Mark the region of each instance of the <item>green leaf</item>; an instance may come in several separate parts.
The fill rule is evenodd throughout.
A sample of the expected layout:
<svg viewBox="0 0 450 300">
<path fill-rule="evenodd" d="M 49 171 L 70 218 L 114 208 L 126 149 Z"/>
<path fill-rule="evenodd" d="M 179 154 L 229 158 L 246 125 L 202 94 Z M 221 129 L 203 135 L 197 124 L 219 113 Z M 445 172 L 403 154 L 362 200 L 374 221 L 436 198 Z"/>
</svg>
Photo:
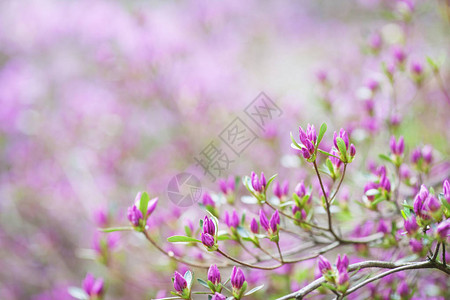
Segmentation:
<svg viewBox="0 0 450 300">
<path fill-rule="evenodd" d="M 249 233 L 247 231 L 244 227 L 240 226 L 238 226 L 237 229 L 238 234 L 242 237 L 250 237 Z"/>
<path fill-rule="evenodd" d="M 213 283 L 212 283 L 209 279 L 207 283 L 210 290 L 213 291 L 215 290 L 215 287 Z"/>
<path fill-rule="evenodd" d="M 250 177 L 246 176 L 245 175 L 242 179 L 242 181 L 247 190 L 257 199 L 257 197 L 254 190 L 252 186 Z"/>
<path fill-rule="evenodd" d="M 330 173 L 330 174 L 334 174 L 334 168 L 332 163 L 330 159 L 327 159 L 326 161 L 326 165 Z"/>
<path fill-rule="evenodd" d="M 199 278 L 196 280 L 203 286 L 209 289 L 208 283 L 204 280 Z"/>
<path fill-rule="evenodd" d="M 77 287 L 69 287 L 68 289 L 68 293 L 73 297 L 77 299 L 83 300 L 87 300 L 89 299 L 89 295 L 82 289 Z"/>
<path fill-rule="evenodd" d="M 245 222 L 246 216 L 246 212 L 244 211 L 241 218 L 240 224 L 242 224 L 242 226 Z"/>
<path fill-rule="evenodd" d="M 277 174 L 274 175 L 267 180 L 266 189 L 266 191 L 269 187 L 272 181 L 276 178 Z"/>
<path fill-rule="evenodd" d="M 294 204 L 296 203 L 293 201 L 287 201 L 282 203 L 278 206 L 281 208 L 282 208 L 293 205 Z"/>
<path fill-rule="evenodd" d="M 292 133 L 291 131 L 290 135 L 292 143 L 291 147 L 295 149 L 296 148 L 300 150 L 303 148 L 295 141 L 295 140 L 292 134 Z M 292 147 L 293 146 L 295 147 Z"/>
<path fill-rule="evenodd" d="M 258 286 L 252 289 L 243 295 L 246 296 L 250 295 L 256 292 L 264 287 L 264 285 L 259 285 L 261 286 Z"/>
<path fill-rule="evenodd" d="M 193 273 L 189 270 L 185 272 L 184 276 L 183 276 L 187 283 L 187 285 L 190 289 L 192 287 L 193 281 Z"/>
<path fill-rule="evenodd" d="M 231 238 L 229 234 L 227 233 L 223 233 L 225 234 L 218 235 L 217 238 L 218 241 L 231 240 Z"/>
<path fill-rule="evenodd" d="M 300 207 L 301 202 L 299 196 L 295 193 L 294 192 L 292 196 L 294 200 L 298 207 L 299 205 Z"/>
<path fill-rule="evenodd" d="M 215 234 L 217 234 L 219 226 L 219 224 L 218 220 L 211 212 L 207 211 L 207 212 L 210 216 L 210 217 L 213 221 L 215 225 Z"/>
<path fill-rule="evenodd" d="M 139 206 L 140 211 L 142 212 L 143 216 L 145 216 L 147 212 L 148 204 L 150 200 L 150 198 L 147 192 L 143 192 L 141 195 Z"/>
<path fill-rule="evenodd" d="M 202 242 L 199 240 L 191 237 L 183 236 L 172 236 L 166 239 L 168 240 L 166 241 L 171 242 Z"/>
<path fill-rule="evenodd" d="M 188 236 L 192 236 L 192 232 L 189 226 L 187 225 L 184 226 L 184 227 L 186 235 Z"/>
<path fill-rule="evenodd" d="M 129 226 L 125 227 L 117 227 L 105 228 L 101 228 L 98 230 L 106 233 L 107 233 L 119 231 L 129 231 L 133 230 L 133 227 Z"/>
<path fill-rule="evenodd" d="M 317 139 L 316 148 L 318 147 L 327 129 L 327 125 L 324 121 L 321 126 L 319 130 L 319 134 Z"/>
<path fill-rule="evenodd" d="M 342 138 L 338 137 L 337 136 L 336 141 L 337 145 L 339 149 L 340 153 L 342 157 L 345 161 L 343 162 L 347 162 L 348 161 L 347 156 L 347 151 L 345 143 Z"/>
<path fill-rule="evenodd" d="M 413 210 L 413 206 L 410 205 L 405 201 L 404 200 L 403 207 L 410 209 L 408 210 Z"/>
<path fill-rule="evenodd" d="M 438 196 L 438 197 L 445 208 L 450 211 L 450 204 L 445 198 L 443 193 L 439 193 Z"/>
<path fill-rule="evenodd" d="M 379 154 L 379 158 L 391 163 L 394 163 L 390 157 L 384 154 Z"/>
<path fill-rule="evenodd" d="M 241 198 L 241 202 L 245 203 L 246 204 L 257 204 L 258 202 L 258 200 L 253 196 L 242 196 Z"/>
<path fill-rule="evenodd" d="M 322 286 L 323 286 L 331 290 L 336 291 L 336 288 L 328 283 L 324 282 L 323 284 L 322 282 Z"/>
<path fill-rule="evenodd" d="M 319 152 L 328 156 L 331 156 L 339 159 L 341 158 L 330 153 L 320 149 L 318 149 L 318 153 Z"/>
<path fill-rule="evenodd" d="M 426 59 L 431 68 L 432 68 L 433 72 L 438 72 L 439 68 L 439 66 L 437 64 L 431 57 L 427 56 Z"/>
<path fill-rule="evenodd" d="M 385 200 L 387 200 L 383 197 L 378 197 L 380 198 L 376 198 L 373 202 L 371 202 L 372 205 L 376 205 L 381 202 Z"/>
<path fill-rule="evenodd" d="M 401 210 L 402 217 L 406 220 L 409 218 L 407 217 L 404 210 Z"/>
<path fill-rule="evenodd" d="M 380 191 L 377 189 L 372 189 L 368 190 L 365 194 L 367 196 L 375 196 L 380 194 Z"/>
</svg>

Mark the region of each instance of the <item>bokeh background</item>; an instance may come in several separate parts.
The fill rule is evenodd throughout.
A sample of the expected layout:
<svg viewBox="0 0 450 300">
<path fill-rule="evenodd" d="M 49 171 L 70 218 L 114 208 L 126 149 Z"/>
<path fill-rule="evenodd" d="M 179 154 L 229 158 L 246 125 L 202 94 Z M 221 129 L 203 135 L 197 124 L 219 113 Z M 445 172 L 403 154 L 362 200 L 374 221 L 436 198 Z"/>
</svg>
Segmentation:
<svg viewBox="0 0 450 300">
<path fill-rule="evenodd" d="M 449 80 L 448 56 L 450 42 L 448 4 L 443 1 L 383 1 L 379 0 L 341 1 L 164 1 L 40 0 L 14 1 L 2 0 L 0 4 L 0 299 L 72 299 L 67 293 L 67 286 L 79 286 L 88 270 L 108 281 L 108 299 L 143 299 L 169 289 L 173 266 L 142 239 L 131 233 L 123 233 L 111 238 L 114 245 L 106 265 L 99 262 L 98 244 L 107 237 L 96 232 L 99 226 L 127 224 L 126 208 L 133 203 L 137 191 L 147 190 L 151 196 L 159 197 L 158 213 L 154 218 L 153 233 L 167 250 L 166 236 L 180 231 L 180 224 L 199 209 L 197 205 L 185 209 L 173 205 L 166 195 L 167 184 L 175 174 L 195 167 L 194 157 L 213 139 L 219 144 L 218 135 L 263 90 L 284 112 L 264 132 L 253 126 L 259 137 L 223 175 L 248 175 L 253 170 L 279 174 L 281 180 L 290 179 L 291 187 L 308 173 L 290 145 L 289 131 L 296 135 L 298 125 L 329 123 L 328 146 L 333 131 L 343 127 L 350 131 L 358 149 L 357 163 L 362 171 L 370 158 L 385 150 L 391 133 L 404 134 L 408 148 L 428 144 L 434 145 L 437 161 L 448 159 L 450 131 L 449 105 L 427 66 L 425 56 L 439 60 L 444 84 Z M 393 45 L 400 45 L 407 54 L 406 70 L 397 83 L 397 107 L 393 109 L 392 94 L 380 67 L 381 62 L 391 63 Z M 367 80 L 379 80 L 384 87 L 374 100 L 375 109 L 369 114 L 367 107 Z M 428 78 L 419 90 L 409 75 L 411 62 L 422 63 Z M 203 189 L 218 192 L 218 185 L 200 173 Z M 324 89 L 319 76 L 327 73 L 331 87 Z M 363 192 L 356 190 L 351 197 L 360 198 Z M 377 37 L 382 40 L 378 50 Z"/>
</svg>

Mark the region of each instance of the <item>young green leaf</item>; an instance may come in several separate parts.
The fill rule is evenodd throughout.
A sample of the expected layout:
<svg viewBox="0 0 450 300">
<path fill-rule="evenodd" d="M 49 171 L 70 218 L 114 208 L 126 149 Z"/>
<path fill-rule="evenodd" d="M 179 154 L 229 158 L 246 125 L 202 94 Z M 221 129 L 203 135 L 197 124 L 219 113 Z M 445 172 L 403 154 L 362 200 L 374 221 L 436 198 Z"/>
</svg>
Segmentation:
<svg viewBox="0 0 450 300">
<path fill-rule="evenodd" d="M 202 242 L 199 240 L 191 237 L 183 236 L 172 236 L 166 239 L 168 240 L 166 241 L 174 243 L 175 242 Z"/>
<path fill-rule="evenodd" d="M 384 154 L 379 154 L 379 158 L 391 163 L 394 163 L 390 157 Z"/>
<path fill-rule="evenodd" d="M 332 154 L 323 150 L 319 149 L 318 148 L 318 152 L 319 152 L 328 156 L 330 156 L 340 159 L 339 157 Z"/>
<path fill-rule="evenodd" d="M 183 278 L 187 281 L 187 285 L 190 289 L 193 283 L 193 273 L 189 270 L 187 271 L 186 271 L 183 277 L 185 277 Z"/>
<path fill-rule="evenodd" d="M 89 295 L 82 289 L 77 287 L 69 287 L 68 289 L 68 293 L 73 297 L 80 300 L 87 300 L 89 299 Z"/>
<path fill-rule="evenodd" d="M 128 226 L 126 227 L 119 227 L 105 228 L 101 228 L 98 230 L 106 233 L 107 233 L 119 231 L 129 231 L 133 230 L 133 227 Z"/>
<path fill-rule="evenodd" d="M 196 280 L 203 286 L 209 289 L 208 283 L 204 280 L 199 278 Z"/>
<path fill-rule="evenodd" d="M 322 123 L 321 127 L 320 127 L 318 136 L 317 140 L 316 147 L 318 147 L 327 129 L 327 125 L 324 121 L 324 123 Z"/>
<path fill-rule="evenodd" d="M 264 287 L 264 285 L 259 285 L 261 286 L 258 286 L 245 293 L 244 296 L 247 296 L 252 294 L 256 292 Z"/>
<path fill-rule="evenodd" d="M 267 180 L 266 189 L 267 190 L 274 179 L 276 178 L 277 174 L 274 175 Z"/>
<path fill-rule="evenodd" d="M 342 157 L 344 160 L 344 162 L 346 162 L 348 161 L 347 156 L 347 151 L 345 143 L 342 138 L 338 137 L 336 138 L 336 142 Z"/>
<path fill-rule="evenodd" d="M 148 204 L 150 200 L 150 198 L 147 192 L 143 192 L 141 195 L 139 206 L 139 208 L 143 215 L 144 216 L 146 215 L 147 211 Z"/>
<path fill-rule="evenodd" d="M 380 191 L 377 189 L 372 189 L 368 190 L 365 194 L 367 196 L 375 196 L 380 194 Z"/>
<path fill-rule="evenodd" d="M 301 149 L 303 148 L 295 141 L 295 140 L 292 134 L 292 133 L 291 131 L 290 135 L 292 143 L 291 147 L 292 145 L 293 146 L 292 148 L 296 149 L 294 148 L 296 148 L 300 150 Z"/>
</svg>

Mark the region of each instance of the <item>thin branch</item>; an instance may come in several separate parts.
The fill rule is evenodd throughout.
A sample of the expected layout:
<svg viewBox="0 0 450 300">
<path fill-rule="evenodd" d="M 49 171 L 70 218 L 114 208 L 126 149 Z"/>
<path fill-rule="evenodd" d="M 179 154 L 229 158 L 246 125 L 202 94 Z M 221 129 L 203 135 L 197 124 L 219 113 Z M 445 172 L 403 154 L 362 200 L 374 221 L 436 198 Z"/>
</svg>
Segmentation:
<svg viewBox="0 0 450 300">
<path fill-rule="evenodd" d="M 443 242 L 442 245 L 442 263 L 445 267 L 446 265 L 446 255 L 445 242 Z"/>
<path fill-rule="evenodd" d="M 379 274 L 362 282 L 348 290 L 345 294 L 346 295 L 350 294 L 369 283 L 387 276 L 388 275 L 401 271 L 413 269 L 418 269 L 433 268 L 435 267 L 433 262 L 429 261 L 424 261 L 426 262 L 421 262 L 403 266 L 396 268 L 390 270 Z M 446 271 L 443 271 L 449 274 L 450 270 Z"/>
<path fill-rule="evenodd" d="M 162 248 L 151 238 L 146 230 L 144 230 L 143 233 L 147 240 L 156 248 L 163 254 L 172 259 L 180 263 L 190 266 L 200 268 L 208 269 L 210 266 L 211 265 L 198 264 L 186 261 L 184 259 L 174 256 L 174 254 L 173 253 L 169 253 L 167 252 Z"/>
<path fill-rule="evenodd" d="M 396 262 L 374 261 L 367 261 L 358 263 L 349 266 L 349 272 L 361 269 L 370 268 L 380 268 L 393 269 L 391 273 L 411 269 L 416 269 L 435 268 L 440 270 L 450 275 L 450 268 L 443 266 L 442 265 L 432 261 L 416 262 L 410 262 L 400 263 Z M 277 300 L 298 299 L 302 299 L 307 295 L 321 286 L 325 281 L 324 277 L 320 277 L 298 291 L 284 296 Z M 347 291 L 347 294 L 351 293 L 358 285 Z M 363 286 L 362 284 L 358 289 Z"/>
<path fill-rule="evenodd" d="M 251 268 L 265 270 L 273 270 L 283 266 L 283 263 L 278 264 L 278 265 L 267 267 L 253 265 L 239 260 L 230 256 L 219 249 L 215 250 L 226 258 L 238 264 Z"/>
<path fill-rule="evenodd" d="M 347 163 L 344 163 L 344 165 L 343 172 L 337 187 L 334 193 L 330 199 L 330 204 L 336 196 L 340 188 L 342 183 L 345 176 L 347 165 Z"/>
<path fill-rule="evenodd" d="M 340 239 L 336 234 L 333 229 L 332 225 L 332 221 L 330 209 L 330 203 L 329 203 L 327 195 L 319 172 L 318 169 L 316 161 L 313 161 L 314 168 L 316 172 L 323 194 L 325 198 L 326 205 L 326 209 L 328 220 L 328 228 L 331 233 L 336 239 L 336 240 L 340 240 Z"/>
<path fill-rule="evenodd" d="M 276 244 L 280 258 L 280 262 L 283 263 L 284 263 L 282 254 L 279 244 L 279 242 L 276 242 Z"/>
</svg>

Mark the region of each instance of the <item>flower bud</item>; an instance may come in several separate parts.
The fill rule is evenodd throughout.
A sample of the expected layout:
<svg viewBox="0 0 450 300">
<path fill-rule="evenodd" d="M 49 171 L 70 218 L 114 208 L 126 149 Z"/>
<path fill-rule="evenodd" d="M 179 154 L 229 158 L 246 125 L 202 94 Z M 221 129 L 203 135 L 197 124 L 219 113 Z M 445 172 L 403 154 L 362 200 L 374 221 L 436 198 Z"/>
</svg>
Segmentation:
<svg viewBox="0 0 450 300">
<path fill-rule="evenodd" d="M 104 292 L 103 287 L 104 289 L 104 282 L 102 278 L 95 279 L 95 278 L 91 273 L 87 273 L 87 274 L 83 282 L 83 290 L 91 297 L 97 297 L 102 296 L 103 292 Z"/>
<path fill-rule="evenodd" d="M 158 197 L 157 197 L 149 201 L 147 208 L 146 217 L 147 219 L 154 211 L 155 210 L 158 203 Z"/>
<path fill-rule="evenodd" d="M 450 182 L 446 179 L 443 183 L 443 191 L 444 197 L 446 200 L 446 201 L 450 203 Z"/>
<path fill-rule="evenodd" d="M 447 219 L 439 224 L 436 229 L 437 236 L 439 240 L 443 242 L 444 241 L 450 236 L 450 219 Z"/>
<path fill-rule="evenodd" d="M 409 243 L 413 252 L 417 253 L 421 253 L 423 250 L 423 246 L 422 242 L 419 241 L 415 239 L 411 239 Z"/>
<path fill-rule="evenodd" d="M 223 194 L 227 194 L 228 190 L 227 184 L 226 180 L 222 179 L 219 179 L 218 182 L 219 188 Z"/>
<path fill-rule="evenodd" d="M 378 226 L 377 231 L 382 233 L 385 234 L 389 233 L 390 231 L 388 225 L 383 219 L 381 219 Z"/>
<path fill-rule="evenodd" d="M 399 169 L 399 172 L 400 178 L 405 179 L 409 179 L 411 175 L 411 172 L 408 166 L 409 165 L 403 164 L 402 164 Z"/>
<path fill-rule="evenodd" d="M 338 290 L 342 292 L 345 292 L 347 289 L 349 285 L 349 276 L 347 270 L 346 270 L 342 272 L 338 272 L 337 279 Z"/>
<path fill-rule="evenodd" d="M 273 193 L 277 198 L 281 199 L 283 195 L 281 188 L 281 187 L 278 181 L 277 180 L 274 184 L 273 189 Z"/>
<path fill-rule="evenodd" d="M 333 139 L 336 149 L 339 149 L 337 143 L 337 138 L 340 137 L 344 141 L 347 151 L 349 148 L 349 140 L 348 135 L 344 129 L 342 128 L 341 127 L 339 134 L 339 136 L 335 130 L 334 134 Z"/>
<path fill-rule="evenodd" d="M 275 233 L 276 232 L 277 232 L 278 223 L 277 223 L 275 218 L 272 217 L 269 222 L 269 224 L 271 231 Z"/>
<path fill-rule="evenodd" d="M 143 216 L 142 213 L 136 205 L 134 205 L 128 208 L 128 210 L 127 215 L 128 219 L 132 225 L 136 227 L 139 226 L 140 226 L 140 220 L 143 220 Z"/>
<path fill-rule="evenodd" d="M 409 235 L 411 235 L 415 233 L 419 228 L 418 224 L 417 223 L 416 218 L 413 214 L 411 217 L 405 220 L 404 221 L 404 225 L 405 229 Z"/>
<path fill-rule="evenodd" d="M 213 247 L 215 244 L 214 237 L 211 235 L 207 233 L 201 233 L 201 240 L 203 244 L 204 245 L 209 248 Z"/>
<path fill-rule="evenodd" d="M 252 172 L 251 175 L 251 182 L 253 189 L 257 192 L 262 192 L 262 187 L 260 183 L 259 179 L 255 172 Z"/>
<path fill-rule="evenodd" d="M 378 32 L 371 34 L 369 38 L 368 44 L 372 51 L 376 53 L 380 51 L 381 48 L 383 43 L 382 37 Z"/>
<path fill-rule="evenodd" d="M 410 293 L 409 288 L 406 282 L 405 281 L 401 281 L 403 282 L 400 282 L 397 289 L 397 293 L 403 298 L 404 298 L 408 297 L 409 293 Z"/>
<path fill-rule="evenodd" d="M 391 190 L 391 185 L 389 179 L 384 175 L 383 175 L 380 180 L 380 185 L 385 191 L 390 192 Z"/>
<path fill-rule="evenodd" d="M 319 256 L 318 265 L 319 269 L 322 274 L 326 274 L 327 272 L 332 271 L 332 267 L 331 264 L 324 256 L 320 255 Z"/>
<path fill-rule="evenodd" d="M 436 212 L 437 211 L 441 208 L 441 204 L 435 196 L 430 194 L 428 197 L 426 202 L 425 203 L 426 208 L 430 211 L 432 212 Z"/>
<path fill-rule="evenodd" d="M 208 206 L 215 207 L 215 203 L 209 193 L 205 192 L 203 195 L 202 200 L 203 205 Z"/>
<path fill-rule="evenodd" d="M 231 275 L 231 284 L 234 290 L 240 290 L 242 287 L 245 281 L 245 277 L 242 270 L 239 268 L 235 266 L 234 265 Z"/>
<path fill-rule="evenodd" d="M 270 227 L 269 226 L 269 222 L 263 211 L 264 210 L 260 210 L 259 219 L 260 217 L 260 223 L 263 228 L 267 231 L 268 231 Z"/>
<path fill-rule="evenodd" d="M 295 186 L 295 191 L 294 191 L 297 195 L 298 196 L 301 198 L 305 196 L 306 194 L 306 189 L 303 181 L 299 183 L 298 183 L 296 187 Z"/>
<path fill-rule="evenodd" d="M 336 265 L 337 268 L 340 273 L 342 272 L 346 272 L 348 268 L 349 264 L 349 260 L 346 254 L 344 254 L 341 260 L 341 256 L 339 255 L 338 254 Z"/>
<path fill-rule="evenodd" d="M 203 233 L 210 234 L 208 235 L 214 236 L 215 234 L 215 229 L 216 231 L 215 225 L 212 219 L 208 218 L 208 216 L 205 216 L 203 224 Z"/>
<path fill-rule="evenodd" d="M 406 54 L 404 50 L 400 47 L 398 46 L 394 46 L 392 49 L 392 54 L 397 64 L 402 64 L 405 62 L 406 58 Z"/>
<path fill-rule="evenodd" d="M 411 71 L 414 75 L 418 76 L 422 75 L 423 71 L 423 67 L 422 63 L 421 63 L 417 61 L 413 61 L 412 63 L 411 61 Z"/>
<path fill-rule="evenodd" d="M 431 164 L 433 160 L 433 156 L 432 151 L 433 153 L 433 148 L 429 145 L 425 145 L 422 149 L 422 156 L 424 160 L 426 163 Z"/>
<path fill-rule="evenodd" d="M 209 281 L 211 281 L 214 285 L 218 285 L 219 284 L 221 280 L 221 276 L 216 264 L 212 264 L 214 265 L 211 265 L 208 271 L 207 277 Z"/>
<path fill-rule="evenodd" d="M 174 289 L 179 293 L 183 293 L 184 289 L 188 288 L 187 287 L 187 282 L 185 279 L 179 272 L 175 271 L 173 281 Z"/>
<path fill-rule="evenodd" d="M 306 132 L 305 132 L 301 126 L 299 126 L 299 137 L 302 144 L 302 148 L 301 150 L 303 155 L 305 159 L 308 159 L 312 157 L 312 156 L 315 152 L 315 144 L 317 140 L 317 134 L 314 125 L 308 124 Z"/>
<path fill-rule="evenodd" d="M 420 149 L 417 148 L 413 150 L 411 154 L 411 161 L 413 164 L 417 164 L 418 162 L 422 157 L 422 153 Z"/>
<path fill-rule="evenodd" d="M 227 297 L 221 294 L 216 292 L 212 297 L 211 300 L 226 300 L 227 298 Z"/>
<path fill-rule="evenodd" d="M 354 157 L 356 154 L 356 149 L 354 145 L 352 144 L 351 143 L 349 153 L 351 157 Z"/>
<path fill-rule="evenodd" d="M 265 189 L 265 188 L 267 184 L 265 176 L 263 172 L 261 172 L 261 177 L 260 182 L 261 186 Z"/>
<path fill-rule="evenodd" d="M 286 179 L 283 183 L 282 187 L 281 187 L 283 195 L 285 196 L 288 195 L 289 191 L 289 183 Z"/>
<path fill-rule="evenodd" d="M 250 230 L 253 232 L 251 233 L 258 234 L 259 230 L 259 226 L 255 218 L 253 218 L 250 225 Z"/>
<path fill-rule="evenodd" d="M 230 227 L 238 228 L 236 227 L 238 227 L 240 222 L 239 217 L 236 211 L 234 209 L 233 211 L 230 222 Z"/>
</svg>

